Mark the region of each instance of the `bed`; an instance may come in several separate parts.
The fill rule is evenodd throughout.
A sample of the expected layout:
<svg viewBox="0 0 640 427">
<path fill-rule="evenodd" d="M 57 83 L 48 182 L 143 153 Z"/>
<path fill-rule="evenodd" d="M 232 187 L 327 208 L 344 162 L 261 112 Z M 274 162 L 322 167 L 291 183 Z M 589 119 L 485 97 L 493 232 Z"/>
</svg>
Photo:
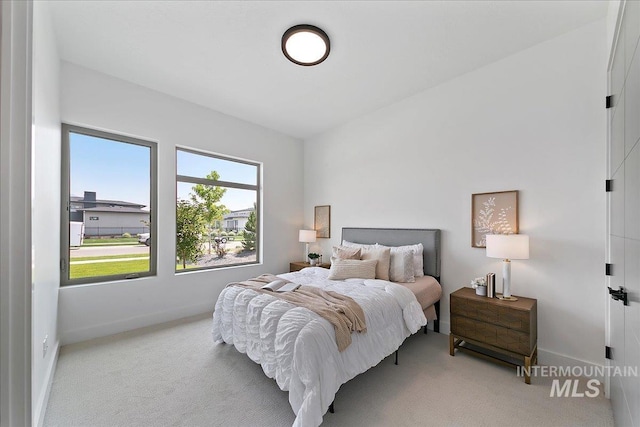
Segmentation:
<svg viewBox="0 0 640 427">
<path fill-rule="evenodd" d="M 213 317 L 213 338 L 216 343 L 232 344 L 261 366 L 267 376 L 274 379 L 281 390 L 289 392 L 289 401 L 296 416 L 294 426 L 318 426 L 332 403 L 340 386 L 357 375 L 376 365 L 386 357 L 396 352 L 406 338 L 427 325 L 427 318 L 436 321 L 438 303 L 433 301 L 427 305 L 419 303 L 415 293 L 410 287 L 384 280 L 352 278 L 345 280 L 329 280 L 330 270 L 318 267 L 310 267 L 297 272 L 278 275 L 278 277 L 304 285 L 317 287 L 350 297 L 362 307 L 366 321 L 366 333 L 351 333 L 349 346 L 340 352 L 336 343 L 337 335 L 331 323 L 310 310 L 280 299 L 267 292 L 262 292 L 231 284 L 222 291 L 216 304 Z M 372 245 L 399 246 L 423 243 L 423 267 L 425 275 L 440 279 L 440 231 L 421 229 L 392 229 L 344 228 L 343 241 Z"/>
</svg>

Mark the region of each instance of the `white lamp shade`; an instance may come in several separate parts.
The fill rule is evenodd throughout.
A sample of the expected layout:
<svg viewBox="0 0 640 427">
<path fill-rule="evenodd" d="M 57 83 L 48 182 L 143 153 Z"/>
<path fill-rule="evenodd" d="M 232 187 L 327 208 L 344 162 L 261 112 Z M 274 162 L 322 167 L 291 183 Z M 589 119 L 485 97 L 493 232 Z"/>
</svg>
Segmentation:
<svg viewBox="0 0 640 427">
<path fill-rule="evenodd" d="M 505 259 L 529 259 L 529 236 L 520 234 L 511 234 L 507 235 L 486 235 L 486 257 Z"/>
<path fill-rule="evenodd" d="M 299 230 L 299 242 L 306 242 L 304 243 L 316 242 L 316 230 Z"/>
</svg>

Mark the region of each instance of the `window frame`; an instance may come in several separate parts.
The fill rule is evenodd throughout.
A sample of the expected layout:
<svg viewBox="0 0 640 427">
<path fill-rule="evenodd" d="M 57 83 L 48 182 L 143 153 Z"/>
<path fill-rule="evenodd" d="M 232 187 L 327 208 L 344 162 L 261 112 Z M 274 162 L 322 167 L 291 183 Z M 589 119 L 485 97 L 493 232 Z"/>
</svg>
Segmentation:
<svg viewBox="0 0 640 427">
<path fill-rule="evenodd" d="M 158 161 L 157 148 L 157 143 L 128 136 L 62 123 L 62 136 L 61 141 L 62 151 L 61 174 L 61 202 L 60 277 L 60 286 L 64 287 L 76 285 L 95 284 L 124 280 L 130 280 L 157 275 L 157 230 L 158 184 L 157 165 Z M 150 148 L 150 201 L 150 223 L 149 230 L 151 241 L 149 248 L 149 271 L 132 273 L 119 274 L 71 279 L 69 278 L 70 266 L 70 210 L 71 206 L 70 183 L 71 176 L 70 163 L 70 133 L 78 134 L 146 147 Z"/>
<path fill-rule="evenodd" d="M 175 152 L 175 164 L 176 170 L 175 190 L 176 190 L 174 199 L 177 207 L 178 193 L 178 185 L 180 182 L 184 183 L 208 185 L 221 187 L 255 191 L 256 195 L 256 260 L 251 262 L 196 267 L 178 270 L 176 262 L 175 274 L 183 274 L 192 272 L 213 270 L 222 268 L 246 266 L 261 264 L 262 228 L 261 220 L 262 216 L 261 212 L 262 200 L 262 163 L 257 161 L 253 161 L 216 153 L 176 145 Z M 244 164 L 256 167 L 256 184 L 247 184 L 228 181 L 216 180 L 178 174 L 178 151 L 201 156 L 213 158 L 221 160 Z M 174 255 L 177 260 L 177 231 L 174 224 Z"/>
</svg>

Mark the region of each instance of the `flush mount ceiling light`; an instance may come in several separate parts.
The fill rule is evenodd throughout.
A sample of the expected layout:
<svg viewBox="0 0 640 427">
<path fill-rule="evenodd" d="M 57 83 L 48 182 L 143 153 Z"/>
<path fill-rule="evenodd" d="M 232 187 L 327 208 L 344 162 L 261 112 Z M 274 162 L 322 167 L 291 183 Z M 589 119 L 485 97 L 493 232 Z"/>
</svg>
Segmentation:
<svg viewBox="0 0 640 427">
<path fill-rule="evenodd" d="M 281 43 L 283 54 L 291 61 L 296 64 L 304 66 L 311 66 L 319 64 L 325 60 L 328 56 L 330 51 L 330 43 L 329 38 L 325 32 L 319 28 L 311 25 L 297 25 L 290 28 L 283 34 Z"/>
</svg>

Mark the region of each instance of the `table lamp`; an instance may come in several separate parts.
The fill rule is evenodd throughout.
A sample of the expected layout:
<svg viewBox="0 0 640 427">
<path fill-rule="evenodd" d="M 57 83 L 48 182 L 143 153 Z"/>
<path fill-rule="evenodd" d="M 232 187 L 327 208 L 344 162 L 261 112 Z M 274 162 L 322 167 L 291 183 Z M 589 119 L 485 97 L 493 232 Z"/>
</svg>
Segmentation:
<svg viewBox="0 0 640 427">
<path fill-rule="evenodd" d="M 303 262 L 307 262 L 309 251 L 309 243 L 314 242 L 316 242 L 316 230 L 299 230 L 299 242 L 301 242 L 305 243 L 305 252 Z"/>
<path fill-rule="evenodd" d="M 486 253 L 487 257 L 503 259 L 503 296 L 498 298 L 507 301 L 516 301 L 517 299 L 511 295 L 510 285 L 511 277 L 511 259 L 529 259 L 529 236 L 518 234 L 506 234 L 504 235 L 486 235 Z"/>
</svg>

